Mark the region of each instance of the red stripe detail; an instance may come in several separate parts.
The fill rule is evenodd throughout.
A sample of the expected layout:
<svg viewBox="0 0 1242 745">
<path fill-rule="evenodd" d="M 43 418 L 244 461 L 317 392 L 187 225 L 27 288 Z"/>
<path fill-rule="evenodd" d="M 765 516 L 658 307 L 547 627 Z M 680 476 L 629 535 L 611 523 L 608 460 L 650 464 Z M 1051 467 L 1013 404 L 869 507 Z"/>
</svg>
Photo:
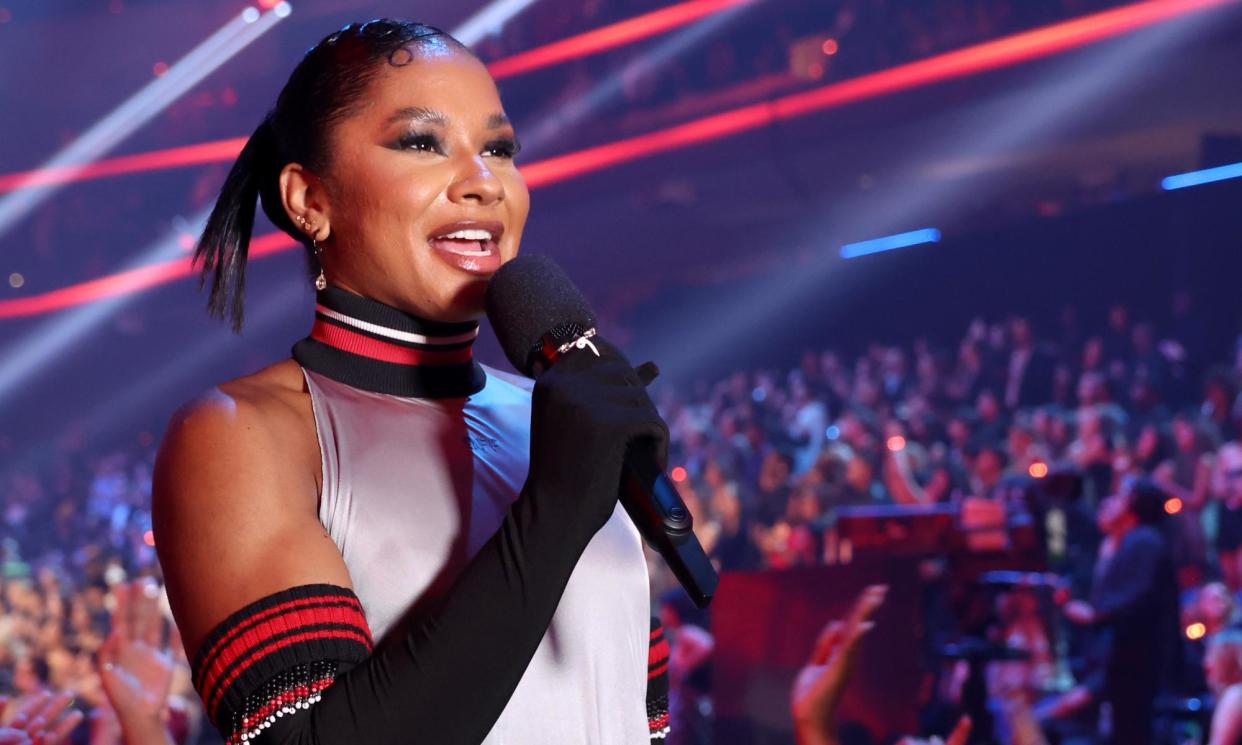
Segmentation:
<svg viewBox="0 0 1242 745">
<path fill-rule="evenodd" d="M 669 663 L 666 659 L 664 663 L 648 672 L 648 680 L 654 679 L 667 672 Z"/>
<path fill-rule="evenodd" d="M 354 631 L 364 638 L 368 636 L 365 627 L 357 627 L 356 614 L 340 613 L 341 609 L 316 609 L 300 611 L 290 617 L 278 618 L 263 622 L 256 627 L 245 632 L 223 649 L 203 676 L 203 688 L 210 691 L 215 685 L 215 680 L 237 660 L 250 654 L 264 642 L 279 634 L 302 628 L 314 624 L 347 624 L 355 627 Z"/>
<path fill-rule="evenodd" d="M 669 654 L 669 647 L 666 641 L 660 640 L 649 647 L 649 665 L 653 665 L 660 661 L 668 658 Z"/>
<path fill-rule="evenodd" d="M 196 682 L 203 678 L 207 670 L 220 668 L 213 659 L 223 645 L 232 645 L 236 640 L 235 629 L 282 614 L 298 612 L 305 606 L 331 602 L 343 601 L 349 603 L 352 610 L 356 611 L 358 618 L 347 618 L 347 622 L 357 623 L 370 632 L 360 604 L 357 599 L 346 596 L 323 595 L 295 599 L 278 604 L 247 617 L 214 643 L 207 653 L 199 657 L 202 661 L 203 666 L 193 674 Z M 333 609 L 319 609 L 342 611 L 340 607 Z M 368 649 L 372 646 L 368 641 Z M 338 616 L 331 620 L 337 620 Z"/>
<path fill-rule="evenodd" d="M 351 630 L 320 630 L 295 635 L 282 640 L 278 643 L 262 650 L 265 656 L 289 646 L 311 639 L 349 639 L 366 643 L 370 640 L 362 634 Z M 250 665 L 242 665 L 237 668 L 225 679 L 221 681 L 211 694 L 210 700 L 205 702 L 212 722 L 216 720 L 219 701 L 230 684 L 247 669 Z"/>
<path fill-rule="evenodd" d="M 650 632 L 650 639 L 654 641 L 654 640 L 663 635 L 664 631 L 663 626 L 660 626 Z"/>
<path fill-rule="evenodd" d="M 472 348 L 468 346 L 457 350 L 441 351 L 433 351 L 410 348 L 376 339 L 340 326 L 316 319 L 310 337 L 335 348 L 375 360 L 406 365 L 447 365 L 467 362 L 472 359 Z"/>
<path fill-rule="evenodd" d="M 311 624 L 331 623 L 352 625 L 356 627 L 355 633 L 364 638 L 368 651 L 371 649 L 370 634 L 363 615 L 358 609 L 351 607 L 330 607 L 326 608 L 290 608 L 275 614 L 265 614 L 271 617 L 231 639 L 219 650 L 217 655 L 202 673 L 200 689 L 204 691 L 216 690 L 219 676 L 237 660 L 249 655 L 264 642 L 277 635 L 301 628 Z M 317 633 L 331 634 L 331 630 Z M 250 624 L 252 619 L 247 619 L 245 623 Z"/>
<path fill-rule="evenodd" d="M 663 729 L 669 725 L 669 719 L 670 715 L 666 712 L 661 714 L 656 717 L 649 720 L 649 730 L 652 732 L 657 732 Z"/>
</svg>

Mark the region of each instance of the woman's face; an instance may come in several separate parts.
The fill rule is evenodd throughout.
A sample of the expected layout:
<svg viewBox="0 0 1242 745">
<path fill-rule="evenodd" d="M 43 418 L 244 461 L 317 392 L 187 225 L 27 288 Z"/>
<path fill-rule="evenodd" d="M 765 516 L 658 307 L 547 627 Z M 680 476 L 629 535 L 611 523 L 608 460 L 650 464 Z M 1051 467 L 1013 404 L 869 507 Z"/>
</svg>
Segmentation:
<svg viewBox="0 0 1242 745">
<path fill-rule="evenodd" d="M 384 63 L 362 99 L 361 109 L 339 123 L 329 135 L 330 163 L 324 178 L 324 214 L 331 232 L 323 246 L 322 263 L 329 283 L 432 320 L 459 321 L 478 318 L 483 312 L 486 283 L 500 265 L 516 256 L 529 209 L 529 193 L 512 157 L 515 132 L 506 117 L 494 82 L 482 63 L 462 51 L 412 44 L 413 62 L 399 67 Z M 487 231 L 489 237 L 481 242 L 469 233 L 450 240 L 443 237 L 462 229 Z"/>
</svg>

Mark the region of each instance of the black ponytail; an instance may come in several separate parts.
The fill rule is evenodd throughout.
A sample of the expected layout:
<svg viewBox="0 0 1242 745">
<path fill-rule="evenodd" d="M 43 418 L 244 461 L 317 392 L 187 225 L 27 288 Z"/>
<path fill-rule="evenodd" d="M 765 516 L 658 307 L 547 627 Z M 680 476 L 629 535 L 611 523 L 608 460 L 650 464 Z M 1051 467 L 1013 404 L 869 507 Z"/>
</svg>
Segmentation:
<svg viewBox="0 0 1242 745">
<path fill-rule="evenodd" d="M 201 262 L 200 289 L 211 279 L 208 307 L 210 314 L 223 320 L 227 315 L 235 332 L 240 332 L 244 311 L 245 275 L 249 244 L 252 234 L 260 191 L 265 181 L 274 181 L 277 144 L 270 116 L 265 118 L 248 140 L 231 168 L 194 251 L 193 264 Z"/>
<path fill-rule="evenodd" d="M 210 278 L 209 313 L 222 319 L 229 318 L 236 333 L 242 328 L 246 264 L 258 201 L 273 224 L 306 247 L 311 276 L 319 272 L 310 239 L 293 224 L 285 210 L 277 178 L 285 164 L 293 161 L 322 174 L 330 167 L 327 131 L 361 104 L 370 81 L 379 73 L 381 63 L 402 67 L 415 59 L 408 47 L 414 44 L 452 48 L 472 54 L 463 44 L 436 27 L 410 22 L 378 19 L 363 23 L 350 24 L 324 38 L 303 57 L 284 86 L 273 109 L 249 138 L 230 170 L 194 252 L 194 264 L 201 262 L 200 289 Z"/>
</svg>

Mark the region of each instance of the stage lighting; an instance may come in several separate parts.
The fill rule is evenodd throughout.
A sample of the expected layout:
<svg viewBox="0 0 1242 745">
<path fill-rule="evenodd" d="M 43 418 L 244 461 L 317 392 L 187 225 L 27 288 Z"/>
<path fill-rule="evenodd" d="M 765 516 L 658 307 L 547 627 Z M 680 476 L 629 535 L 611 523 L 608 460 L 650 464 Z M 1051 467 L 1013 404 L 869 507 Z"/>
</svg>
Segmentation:
<svg viewBox="0 0 1242 745">
<path fill-rule="evenodd" d="M 1161 185 L 1164 190 L 1169 191 L 1238 178 L 1242 178 L 1242 162 L 1240 162 L 1169 176 L 1163 179 Z"/>
<path fill-rule="evenodd" d="M 849 259 L 861 256 L 929 243 L 939 242 L 941 235 L 940 231 L 934 228 L 927 228 L 843 245 L 840 249 L 840 254 L 843 259 Z"/>
<path fill-rule="evenodd" d="M 0 199 L 0 236 L 54 193 L 75 174 L 79 173 L 151 120 L 278 22 L 280 17 L 273 12 L 252 18 L 258 11 L 251 7 L 231 20 L 171 66 L 161 62 L 154 68 L 155 78 L 35 170 L 31 171 L 11 193 Z M 48 169 L 62 172 L 70 177 L 56 183 L 40 183 L 41 172 Z"/>
</svg>

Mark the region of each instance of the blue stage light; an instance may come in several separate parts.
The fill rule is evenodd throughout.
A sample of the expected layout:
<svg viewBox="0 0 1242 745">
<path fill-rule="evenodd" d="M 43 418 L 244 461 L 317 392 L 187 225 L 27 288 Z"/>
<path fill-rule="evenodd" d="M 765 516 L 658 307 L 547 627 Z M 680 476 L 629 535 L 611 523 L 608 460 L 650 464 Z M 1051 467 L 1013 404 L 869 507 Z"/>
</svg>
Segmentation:
<svg viewBox="0 0 1242 745">
<path fill-rule="evenodd" d="M 933 228 L 921 229 L 844 245 L 840 249 L 840 254 L 843 259 L 849 259 L 861 256 L 928 243 L 939 242 L 941 235 L 940 230 Z"/>
<path fill-rule="evenodd" d="M 1163 179 L 1161 185 L 1164 190 L 1168 191 L 1200 185 L 1230 179 L 1242 177 L 1242 162 L 1241 162 L 1169 176 Z"/>
</svg>

